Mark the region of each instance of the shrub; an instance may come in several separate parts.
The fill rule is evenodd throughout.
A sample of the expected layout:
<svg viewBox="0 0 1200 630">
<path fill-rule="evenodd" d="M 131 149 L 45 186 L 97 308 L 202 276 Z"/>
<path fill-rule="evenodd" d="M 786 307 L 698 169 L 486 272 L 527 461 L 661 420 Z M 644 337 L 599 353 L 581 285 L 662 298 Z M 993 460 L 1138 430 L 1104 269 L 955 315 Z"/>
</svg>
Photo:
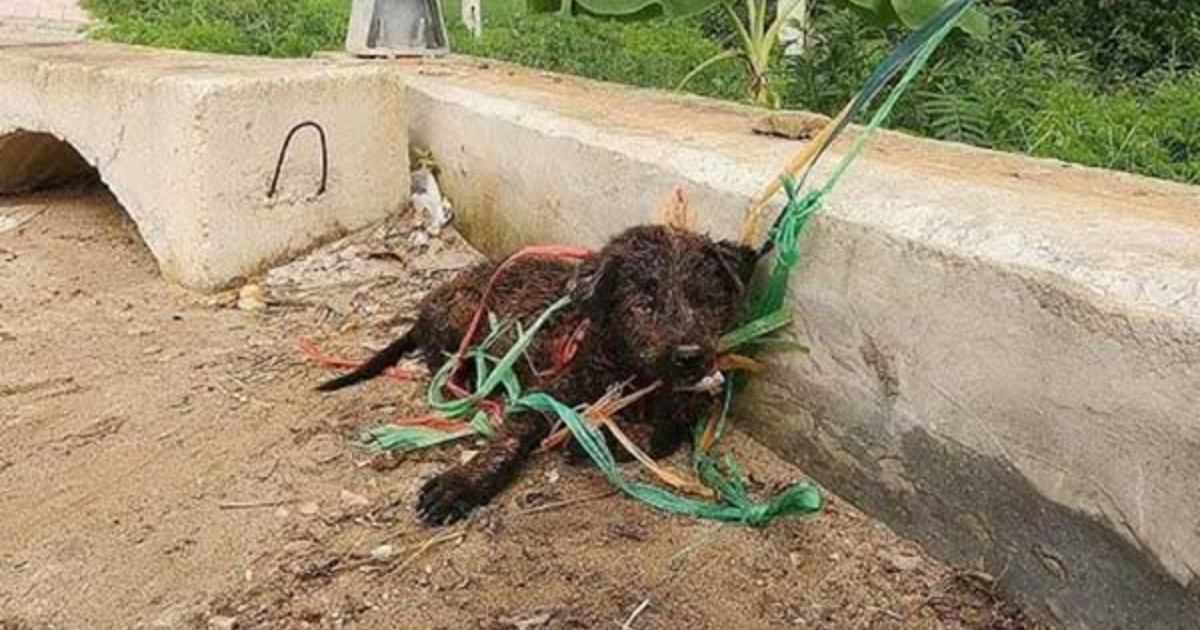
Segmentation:
<svg viewBox="0 0 1200 630">
<path fill-rule="evenodd" d="M 1032 34 L 1022 16 L 1009 7 L 992 9 L 992 32 L 982 41 L 959 36 L 949 39 L 894 112 L 889 125 L 929 137 L 1190 182 L 1200 182 L 1200 73 L 1168 72 L 1161 69 L 1146 74 L 1144 80 L 1115 83 L 1105 80 L 1103 72 L 1092 65 L 1091 51 L 1076 52 Z M 849 98 L 901 34 L 871 26 L 852 13 L 825 9 L 814 14 L 819 40 L 807 56 L 790 61 L 790 81 L 785 102 L 794 107 L 811 108 L 831 115 Z"/>
<path fill-rule="evenodd" d="M 1200 184 L 1200 75 L 1189 77 L 1165 80 L 1150 89 L 1126 88 L 1112 93 L 1077 85 L 1058 85 L 1049 90 L 1044 99 L 1044 107 L 1031 119 L 1029 139 L 1024 145 L 1007 147 L 1040 156 Z"/>
<path fill-rule="evenodd" d="M 672 89 L 695 67 L 721 50 L 718 44 L 703 37 L 695 21 L 684 19 L 627 23 L 583 17 L 564 19 L 556 15 L 509 15 L 493 21 L 485 12 L 486 25 L 481 39 L 472 39 L 453 19 L 449 20 L 454 48 L 459 52 L 509 61 L 536 68 L 640 86 Z M 688 84 L 690 92 L 733 100 L 744 95 L 746 78 L 743 70 L 732 63 L 705 71 Z"/>
<path fill-rule="evenodd" d="M 1012 4 L 1026 19 L 1026 29 L 1030 35 L 1075 50 L 1086 52 L 1092 65 L 1107 82 L 1116 82 L 1141 77 L 1166 68 L 1177 73 L 1200 69 L 1200 3 L 1186 0 L 1059 0 L 1013 0 Z"/>
</svg>

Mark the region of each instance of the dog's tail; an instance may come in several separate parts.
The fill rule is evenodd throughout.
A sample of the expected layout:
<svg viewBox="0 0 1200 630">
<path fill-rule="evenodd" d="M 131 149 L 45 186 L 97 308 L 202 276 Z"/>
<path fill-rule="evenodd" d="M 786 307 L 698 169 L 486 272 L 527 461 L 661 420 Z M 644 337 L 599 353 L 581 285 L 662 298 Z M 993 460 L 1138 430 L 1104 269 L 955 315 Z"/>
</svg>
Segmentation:
<svg viewBox="0 0 1200 630">
<path fill-rule="evenodd" d="M 328 392 L 340 389 L 372 379 L 382 374 L 406 355 L 418 348 L 418 343 L 413 332 L 410 331 L 380 351 L 354 370 L 317 386 L 318 391 Z"/>
</svg>

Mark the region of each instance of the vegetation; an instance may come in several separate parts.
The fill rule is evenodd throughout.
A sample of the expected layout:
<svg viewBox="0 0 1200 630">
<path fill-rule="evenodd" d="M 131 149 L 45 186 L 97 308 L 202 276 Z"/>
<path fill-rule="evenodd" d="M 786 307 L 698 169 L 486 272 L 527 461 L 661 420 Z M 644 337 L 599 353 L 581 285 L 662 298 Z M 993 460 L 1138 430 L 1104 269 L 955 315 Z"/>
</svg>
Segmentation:
<svg viewBox="0 0 1200 630">
<path fill-rule="evenodd" d="M 915 29 L 925 23 L 946 4 L 948 0 L 834 0 L 837 4 L 855 11 L 877 25 L 901 24 L 911 29 Z M 966 10 L 956 26 L 975 37 L 982 37 L 986 35 L 989 27 L 987 15 L 977 5 Z"/>
<path fill-rule="evenodd" d="M 799 0 L 786 0 L 781 9 L 771 16 L 769 9 L 771 3 L 766 0 L 745 0 L 740 12 L 735 10 L 733 2 L 721 4 L 737 35 L 737 45 L 726 49 L 697 66 L 679 83 L 679 89 L 683 89 L 691 79 L 713 65 L 726 60 L 736 60 L 742 62 L 747 82 L 746 93 L 751 101 L 760 106 L 780 107 L 780 96 L 771 83 L 772 68 L 780 33 L 787 20 L 780 17 L 792 14 L 799 4 Z"/>
<path fill-rule="evenodd" d="M 101 38 L 142 45 L 226 53 L 287 57 L 308 56 L 321 49 L 339 47 L 344 40 L 349 14 L 349 0 L 82 0 L 82 6 L 105 24 L 95 34 Z"/>
<path fill-rule="evenodd" d="M 485 13 L 484 35 L 477 40 L 470 37 L 463 28 L 451 21 L 451 37 L 455 49 L 464 53 L 505 60 L 536 68 L 645 87 L 674 89 L 691 70 L 723 51 L 719 43 L 699 35 L 694 22 L 669 20 L 640 21 L 628 23 L 584 17 L 565 18 L 552 14 L 525 15 L 518 13 L 505 16 Z M 702 95 L 739 100 L 745 93 L 746 77 L 740 68 L 710 67 L 698 73 L 688 84 L 689 91 Z M 457 7 L 447 9 L 448 15 L 457 15 Z"/>
<path fill-rule="evenodd" d="M 922 135 L 1200 184 L 1200 3 L 1165 0 L 991 0 L 984 5 L 991 24 L 971 37 L 960 34 L 947 42 L 912 94 L 898 107 L 891 125 Z M 525 0 L 491 0 L 486 4 L 484 37 L 473 40 L 457 22 L 457 0 L 447 0 L 447 15 L 454 47 L 462 52 L 512 61 L 533 67 L 642 86 L 674 89 L 697 66 L 729 49 L 745 50 L 740 33 L 723 7 L 689 17 L 632 22 L 525 12 Z M 236 53 L 289 56 L 342 46 L 349 0 L 84 0 L 86 7 L 108 23 L 100 36 L 134 43 Z M 859 0 L 812 0 L 811 39 L 803 57 L 783 59 L 775 46 L 750 63 L 709 64 L 686 83 L 687 91 L 727 99 L 744 99 L 833 113 L 857 90 L 872 67 L 905 32 L 902 22 L 881 22 L 847 7 Z M 753 90 L 769 72 L 771 99 Z M 750 24 L 743 0 L 733 0 L 743 25 Z M 775 15 L 769 6 L 762 23 L 769 27 Z"/>
</svg>

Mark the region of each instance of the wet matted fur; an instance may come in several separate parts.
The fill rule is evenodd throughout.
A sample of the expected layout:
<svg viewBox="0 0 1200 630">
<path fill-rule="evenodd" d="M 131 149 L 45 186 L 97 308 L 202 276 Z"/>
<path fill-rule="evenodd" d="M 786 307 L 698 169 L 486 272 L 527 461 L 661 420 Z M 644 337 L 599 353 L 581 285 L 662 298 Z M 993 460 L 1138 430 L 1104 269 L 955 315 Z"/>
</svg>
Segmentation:
<svg viewBox="0 0 1200 630">
<path fill-rule="evenodd" d="M 537 336 L 526 354 L 549 361 L 554 344 L 586 326 L 574 358 L 552 376 L 523 361 L 515 367 L 521 382 L 544 390 L 572 407 L 596 401 L 613 385 L 631 380 L 636 389 L 660 380 L 664 385 L 619 414 L 618 423 L 653 458 L 663 457 L 675 451 L 690 435 L 690 428 L 714 402 L 711 394 L 685 389 L 713 372 L 718 338 L 734 326 L 757 257 L 752 249 L 670 226 L 648 225 L 628 229 L 579 262 L 549 257 L 526 257 L 513 260 L 495 280 L 485 308 L 500 319 L 528 323 L 569 292 L 573 302 L 553 316 Z M 499 432 L 475 458 L 441 473 L 423 486 L 418 503 L 418 516 L 426 523 L 443 524 L 458 520 L 502 490 L 549 432 L 552 420 L 534 411 L 509 414 Z M 418 319 L 410 331 L 352 372 L 321 385 L 319 389 L 330 392 L 377 376 L 408 354 L 420 352 L 431 370 L 437 370 L 455 353 L 468 329 L 498 263 L 485 263 L 469 269 L 428 294 L 420 304 Z M 514 338 L 501 339 L 494 351 L 503 353 Z"/>
</svg>

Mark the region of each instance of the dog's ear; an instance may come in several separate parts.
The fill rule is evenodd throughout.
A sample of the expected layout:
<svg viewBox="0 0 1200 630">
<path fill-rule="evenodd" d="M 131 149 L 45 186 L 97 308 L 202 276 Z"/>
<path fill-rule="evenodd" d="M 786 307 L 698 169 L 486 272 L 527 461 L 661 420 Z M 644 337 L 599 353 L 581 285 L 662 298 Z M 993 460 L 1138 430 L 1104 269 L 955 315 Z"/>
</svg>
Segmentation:
<svg viewBox="0 0 1200 630">
<path fill-rule="evenodd" d="M 587 257 L 577 267 L 570 289 L 572 300 L 590 317 L 594 318 L 605 311 L 605 307 L 611 298 L 613 282 L 615 278 L 615 266 L 611 255 L 601 252 Z"/>
<path fill-rule="evenodd" d="M 712 251 L 725 273 L 728 280 L 734 284 L 739 292 L 743 292 L 751 280 L 755 271 L 757 262 L 757 252 L 751 248 L 729 240 L 713 242 Z"/>
</svg>

